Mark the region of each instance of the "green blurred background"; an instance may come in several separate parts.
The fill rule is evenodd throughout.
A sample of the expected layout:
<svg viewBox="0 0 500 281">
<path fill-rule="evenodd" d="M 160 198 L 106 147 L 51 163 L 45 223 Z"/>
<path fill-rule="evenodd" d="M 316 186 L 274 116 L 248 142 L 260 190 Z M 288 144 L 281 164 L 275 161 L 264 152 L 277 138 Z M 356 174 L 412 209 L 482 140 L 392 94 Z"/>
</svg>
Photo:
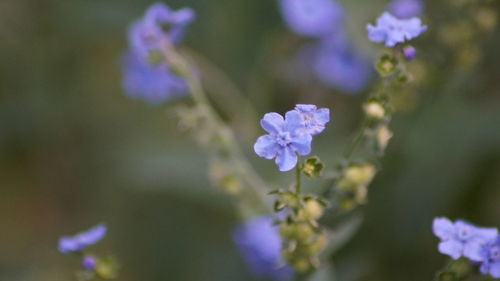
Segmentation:
<svg viewBox="0 0 500 281">
<path fill-rule="evenodd" d="M 120 87 L 120 56 L 126 48 L 125 30 L 128 24 L 140 16 L 151 1 L 138 0 L 1 0 L 0 8 L 0 281 L 28 280 L 47 281 L 70 280 L 79 260 L 59 254 L 56 247 L 59 236 L 78 232 L 100 222 L 108 222 L 109 234 L 95 249 L 117 256 L 121 267 L 119 280 L 219 280 L 259 280 L 251 276 L 231 242 L 230 232 L 238 218 L 230 198 L 212 185 L 207 176 L 205 154 L 187 135 L 178 131 L 172 105 L 152 106 L 126 98 Z M 365 208 L 366 218 L 358 234 L 336 257 L 334 261 L 340 280 L 429 280 L 446 259 L 435 251 L 437 240 L 431 233 L 432 217 L 443 215 L 470 220 L 480 225 L 500 226 L 500 52 L 500 31 L 495 26 L 483 34 L 476 29 L 480 17 L 464 5 L 484 5 L 498 16 L 498 1 L 427 1 L 424 19 L 431 29 L 416 43 L 420 58 L 412 64 L 417 75 L 414 86 L 400 96 L 400 109 L 391 126 L 395 134 L 383 162 L 384 167 L 370 188 L 369 204 Z M 166 3 L 175 8 L 190 6 L 197 12 L 197 19 L 190 28 L 184 43 L 214 62 L 242 88 L 256 109 L 257 117 L 268 111 L 283 112 L 298 102 L 315 103 L 333 110 L 333 119 L 325 133 L 315 140 L 314 152 L 332 166 L 359 124 L 361 113 L 360 104 L 367 93 L 351 96 L 311 84 L 297 86 L 287 78 L 286 62 L 304 41 L 292 35 L 283 24 L 275 0 L 170 0 Z M 365 38 L 364 24 L 374 20 L 384 9 L 385 1 L 345 0 L 347 27 L 354 41 L 363 49 L 375 55 L 378 47 Z M 259 131 L 258 122 L 233 121 L 248 157 L 274 186 L 291 182 L 292 175 L 279 175 L 272 162 L 259 159 L 250 149 Z M 239 119 L 228 112 L 227 120 Z"/>
</svg>

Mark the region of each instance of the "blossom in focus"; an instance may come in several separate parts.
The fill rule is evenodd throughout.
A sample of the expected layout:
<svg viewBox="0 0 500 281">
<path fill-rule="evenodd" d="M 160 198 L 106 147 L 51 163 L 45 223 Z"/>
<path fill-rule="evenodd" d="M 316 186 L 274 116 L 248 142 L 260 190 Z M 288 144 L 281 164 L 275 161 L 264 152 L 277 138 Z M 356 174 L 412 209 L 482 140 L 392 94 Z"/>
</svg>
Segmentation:
<svg viewBox="0 0 500 281">
<path fill-rule="evenodd" d="M 150 64 L 131 52 L 127 52 L 122 59 L 122 86 L 128 96 L 137 99 L 145 100 L 153 104 L 160 103 L 169 99 L 187 94 L 188 90 L 185 81 L 181 78 L 173 74 L 165 63 L 159 64 Z"/>
<path fill-rule="evenodd" d="M 370 24 L 367 25 L 368 36 L 371 41 L 379 43 L 384 42 L 387 47 L 392 47 L 399 43 L 403 43 L 418 36 L 428 28 L 422 25 L 420 18 L 415 17 L 408 19 L 399 19 L 395 17 L 388 12 L 384 12 L 377 20 L 376 25 L 374 26 Z"/>
<path fill-rule="evenodd" d="M 341 20 L 343 15 L 343 11 L 339 3 L 335 0 L 280 0 L 279 2 L 282 15 L 285 21 L 291 30 L 296 33 L 303 36 L 320 37 L 330 34 L 335 31 Z"/>
<path fill-rule="evenodd" d="M 73 236 L 65 236 L 60 238 L 58 248 L 61 253 L 66 253 L 71 252 L 80 251 L 84 249 L 89 246 L 94 244 L 101 240 L 105 235 L 107 231 L 107 227 L 103 224 L 100 224 L 86 231 L 77 234 Z"/>
<path fill-rule="evenodd" d="M 277 113 L 266 113 L 261 121 L 261 127 L 269 133 L 259 137 L 254 145 L 254 150 L 258 156 L 268 159 L 275 158 L 275 162 L 282 172 L 291 170 L 297 163 L 298 158 L 297 154 L 302 155 L 306 155 L 310 153 L 311 149 L 312 135 L 302 133 L 303 123 L 303 119 L 298 111 L 293 110 L 286 113 L 285 118 Z"/>
<path fill-rule="evenodd" d="M 494 278 L 500 278 L 500 236 L 493 239 L 482 248 L 481 252 L 482 262 L 480 270 L 483 274 L 490 274 Z"/>
<path fill-rule="evenodd" d="M 372 73 L 372 66 L 368 57 L 359 52 L 343 38 L 330 38 L 322 40 L 318 43 L 315 56 L 313 60 L 313 71 L 316 77 L 323 83 L 329 86 L 337 88 L 347 93 L 356 93 L 362 91 L 370 80 Z"/>
<path fill-rule="evenodd" d="M 442 217 L 443 218 L 435 218 L 433 224 L 433 231 L 435 235 L 441 239 L 438 248 L 441 253 L 448 255 L 454 259 L 457 259 L 464 256 L 474 261 L 481 261 L 483 258 L 481 250 L 488 242 L 497 237 L 499 231 L 495 228 L 480 228 L 460 220 L 453 222 L 446 218 Z"/>
<path fill-rule="evenodd" d="M 411 17 L 418 16 L 423 12 L 424 6 L 423 0 L 394 0 L 389 4 L 388 8 L 389 12 L 395 16 L 402 19 L 411 18 Z"/>
<path fill-rule="evenodd" d="M 277 226 L 273 225 L 273 218 L 269 216 L 258 216 L 250 219 L 237 226 L 233 233 L 233 240 L 252 272 L 258 275 L 267 276 L 280 280 L 289 280 L 293 275 L 293 269 L 282 259 L 281 250 L 282 240 L 279 234 L 279 230 Z"/>
<path fill-rule="evenodd" d="M 302 119 L 302 129 L 302 133 L 314 135 L 321 133 L 325 128 L 326 123 L 328 123 L 330 119 L 330 112 L 328 108 L 324 108 L 318 109 L 316 105 L 302 104 L 297 104 L 295 108 L 296 111 L 299 112 Z"/>
<path fill-rule="evenodd" d="M 131 50 L 141 57 L 147 58 L 151 51 L 159 50 L 164 42 L 169 42 L 175 44 L 179 42 L 187 25 L 194 20 L 194 12 L 188 8 L 184 8 L 177 11 L 173 11 L 166 5 L 162 3 L 157 3 L 150 6 L 146 11 L 144 17 L 136 21 L 129 27 L 128 34 L 129 43 Z"/>
</svg>

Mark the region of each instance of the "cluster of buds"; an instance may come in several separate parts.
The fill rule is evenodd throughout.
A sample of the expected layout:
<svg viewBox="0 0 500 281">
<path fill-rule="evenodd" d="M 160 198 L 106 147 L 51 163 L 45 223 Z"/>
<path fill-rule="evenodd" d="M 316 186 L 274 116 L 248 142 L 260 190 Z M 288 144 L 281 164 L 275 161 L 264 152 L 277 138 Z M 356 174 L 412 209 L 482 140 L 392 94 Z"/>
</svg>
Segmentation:
<svg viewBox="0 0 500 281">
<path fill-rule="evenodd" d="M 363 164 L 353 164 L 344 169 L 336 185 L 336 190 L 338 194 L 339 202 L 339 207 L 344 210 L 348 210 L 358 205 L 366 203 L 368 191 L 368 186 L 373 179 L 376 173 L 376 169 L 375 165 L 368 163 Z"/>
<path fill-rule="evenodd" d="M 283 243 L 283 256 L 287 262 L 299 272 L 306 272 L 318 267 L 320 264 L 319 255 L 328 242 L 328 238 L 325 230 L 319 225 L 318 221 L 322 216 L 327 205 L 326 202 L 319 198 L 311 195 L 305 195 L 292 190 L 278 190 L 271 193 L 278 196 L 274 206 L 276 212 L 281 219 L 278 221 L 280 233 Z M 316 157 L 311 157 L 306 160 L 299 167 L 300 172 L 311 178 L 315 178 L 320 176 L 324 164 Z"/>
</svg>

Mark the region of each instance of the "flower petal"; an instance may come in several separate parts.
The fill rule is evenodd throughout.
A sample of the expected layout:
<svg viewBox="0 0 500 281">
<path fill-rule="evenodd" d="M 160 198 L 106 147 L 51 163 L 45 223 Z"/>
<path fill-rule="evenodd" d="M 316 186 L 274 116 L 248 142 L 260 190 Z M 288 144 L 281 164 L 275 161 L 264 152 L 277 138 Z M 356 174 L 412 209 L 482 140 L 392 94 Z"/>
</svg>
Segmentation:
<svg viewBox="0 0 500 281">
<path fill-rule="evenodd" d="M 278 166 L 280 171 L 284 172 L 288 171 L 292 169 L 296 166 L 297 162 L 297 156 L 295 152 L 290 148 L 289 147 L 285 147 L 285 148 L 279 151 L 277 156 L 275 162 Z"/>
<path fill-rule="evenodd" d="M 488 242 L 482 239 L 474 239 L 470 241 L 469 241 L 464 245 L 463 254 L 466 257 L 472 260 L 473 261 L 481 261 L 485 260 L 485 257 L 487 259 L 483 253 L 483 248 L 487 243 Z"/>
<path fill-rule="evenodd" d="M 254 145 L 254 150 L 256 154 L 263 158 L 270 159 L 275 158 L 280 148 L 280 146 L 278 145 L 273 137 L 269 135 L 265 135 L 260 137 L 259 137 Z"/>
<path fill-rule="evenodd" d="M 267 131 L 268 133 L 272 134 L 276 134 L 284 129 L 283 128 L 285 122 L 283 118 L 280 114 L 272 112 L 264 115 L 264 116 L 260 123 L 263 129 Z"/>
<path fill-rule="evenodd" d="M 314 114 L 314 118 L 318 124 L 324 125 L 330 121 L 330 110 L 327 108 L 320 108 L 322 109 L 318 109 Z"/>
<path fill-rule="evenodd" d="M 498 261 L 489 264 L 489 272 L 492 277 L 496 278 L 500 278 L 500 261 Z"/>
<path fill-rule="evenodd" d="M 285 118 L 285 129 L 289 132 L 293 133 L 304 128 L 303 120 L 301 114 L 296 110 L 291 110 L 286 113 Z"/>
<path fill-rule="evenodd" d="M 454 224 L 448 219 L 444 217 L 439 217 L 441 218 L 435 218 L 433 222 L 433 231 L 436 236 L 442 239 L 450 239 L 453 237 L 455 230 Z"/>
<path fill-rule="evenodd" d="M 306 155 L 310 153 L 311 152 L 311 148 L 312 136 L 308 134 L 302 134 L 293 138 L 289 146 L 299 154 L 302 155 Z"/>
<path fill-rule="evenodd" d="M 454 259 L 458 259 L 462 256 L 463 248 L 463 244 L 457 241 L 453 240 L 450 240 L 439 243 L 438 249 L 440 253 L 448 255 Z"/>
</svg>

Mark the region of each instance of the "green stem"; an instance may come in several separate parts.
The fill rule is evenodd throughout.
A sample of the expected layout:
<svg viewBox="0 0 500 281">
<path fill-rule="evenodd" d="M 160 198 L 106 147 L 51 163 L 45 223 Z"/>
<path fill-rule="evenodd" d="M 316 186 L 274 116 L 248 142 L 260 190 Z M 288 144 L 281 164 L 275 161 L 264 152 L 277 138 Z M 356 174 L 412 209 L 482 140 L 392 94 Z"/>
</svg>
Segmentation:
<svg viewBox="0 0 500 281">
<path fill-rule="evenodd" d="M 211 105 L 206 95 L 199 79 L 188 62 L 181 56 L 169 42 L 164 42 L 162 51 L 170 67 L 184 79 L 195 103 L 206 112 L 205 120 L 212 125 L 222 138 L 223 145 L 227 150 L 229 158 L 238 174 L 252 189 L 253 196 L 264 208 L 269 209 L 264 196 L 266 192 L 264 189 L 266 185 L 246 159 L 243 153 L 237 145 L 236 138 L 231 130 L 222 120 Z"/>
<path fill-rule="evenodd" d="M 296 166 L 296 182 L 295 184 L 296 194 L 299 195 L 301 194 L 301 173 L 302 171 L 300 165 L 300 157 L 299 160 Z"/>
<path fill-rule="evenodd" d="M 344 159 L 349 160 L 354 152 L 365 136 L 366 135 L 365 131 L 368 126 L 369 122 L 368 118 L 365 117 L 363 121 L 360 129 L 357 135 L 353 141 L 344 152 Z"/>
</svg>

